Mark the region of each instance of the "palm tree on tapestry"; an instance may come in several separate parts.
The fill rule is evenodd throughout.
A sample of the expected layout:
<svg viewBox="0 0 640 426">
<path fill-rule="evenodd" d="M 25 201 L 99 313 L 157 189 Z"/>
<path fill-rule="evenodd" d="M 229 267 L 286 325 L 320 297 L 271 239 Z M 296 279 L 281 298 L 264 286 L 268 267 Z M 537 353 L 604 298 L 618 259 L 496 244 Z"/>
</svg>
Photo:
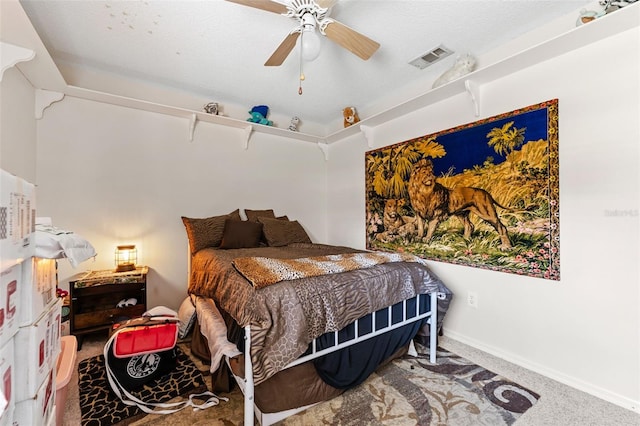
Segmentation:
<svg viewBox="0 0 640 426">
<path fill-rule="evenodd" d="M 524 143 L 526 127 L 520 128 L 520 129 L 513 127 L 514 121 L 510 121 L 500 128 L 497 127 L 492 129 L 486 136 L 489 138 L 488 145 L 493 147 L 497 154 L 506 156 L 511 152 L 522 145 Z"/>
<path fill-rule="evenodd" d="M 446 153 L 444 147 L 435 140 L 435 136 L 416 138 L 412 143 L 404 143 L 393 145 L 385 149 L 368 154 L 366 160 L 367 192 L 373 197 L 377 196 L 387 199 L 399 199 L 408 197 L 407 184 L 414 164 L 421 159 L 426 157 L 437 158 L 443 157 Z"/>
</svg>

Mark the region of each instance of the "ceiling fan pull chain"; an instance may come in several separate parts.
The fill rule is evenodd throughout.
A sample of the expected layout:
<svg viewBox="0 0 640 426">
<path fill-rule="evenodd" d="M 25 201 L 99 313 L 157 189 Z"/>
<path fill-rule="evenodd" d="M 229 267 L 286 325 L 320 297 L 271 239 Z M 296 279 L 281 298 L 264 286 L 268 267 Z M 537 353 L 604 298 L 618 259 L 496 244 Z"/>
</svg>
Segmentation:
<svg viewBox="0 0 640 426">
<path fill-rule="evenodd" d="M 299 84 L 298 95 L 302 95 L 303 92 L 302 87 L 302 82 L 305 78 L 303 71 L 303 57 L 302 53 L 303 47 L 303 40 L 304 34 L 301 30 L 300 39 L 300 45 L 299 66 L 300 70 L 299 77 Z"/>
</svg>

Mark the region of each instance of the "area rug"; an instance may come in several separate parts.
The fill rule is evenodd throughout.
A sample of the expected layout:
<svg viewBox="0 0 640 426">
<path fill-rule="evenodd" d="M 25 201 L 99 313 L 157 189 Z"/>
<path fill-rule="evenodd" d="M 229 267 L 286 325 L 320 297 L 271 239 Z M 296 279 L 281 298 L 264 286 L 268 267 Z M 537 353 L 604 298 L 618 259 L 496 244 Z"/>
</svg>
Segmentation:
<svg viewBox="0 0 640 426">
<path fill-rule="evenodd" d="M 103 354 L 81 361 L 78 365 L 78 378 L 79 400 L 82 426 L 105 426 L 110 425 L 125 426 L 147 414 L 135 406 L 125 405 L 113 392 L 107 380 Z M 143 401 L 166 402 L 177 397 L 207 391 L 207 386 L 203 375 L 190 358 L 190 357 L 177 347 L 176 367 L 172 372 L 150 382 L 141 389 L 131 393 Z"/>
<path fill-rule="evenodd" d="M 277 425 L 296 426 L 306 426 L 323 424 L 352 426 L 369 425 L 418 425 L 447 426 L 511 425 L 541 398 L 536 393 L 446 350 L 439 349 L 437 364 L 429 364 L 427 349 L 417 345 L 418 357 L 406 356 L 391 363 L 370 376 L 363 384 L 330 401 L 315 406 L 303 412 L 281 421 Z M 219 395 L 229 397 L 229 401 L 209 409 L 198 412 L 187 410 L 169 416 L 149 415 L 136 422 L 131 426 L 191 426 L 195 425 L 222 426 L 240 425 L 243 421 L 243 405 L 242 395 L 236 386 L 234 392 Z"/>
</svg>

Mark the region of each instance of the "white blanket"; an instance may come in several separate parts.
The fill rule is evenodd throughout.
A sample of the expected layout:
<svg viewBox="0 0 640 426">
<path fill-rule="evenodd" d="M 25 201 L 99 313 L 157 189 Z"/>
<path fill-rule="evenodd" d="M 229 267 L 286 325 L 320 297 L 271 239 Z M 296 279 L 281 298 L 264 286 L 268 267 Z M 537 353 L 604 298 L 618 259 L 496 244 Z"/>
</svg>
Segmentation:
<svg viewBox="0 0 640 426">
<path fill-rule="evenodd" d="M 210 372 L 213 373 L 218 369 L 223 356 L 227 356 L 231 358 L 242 354 L 235 345 L 227 340 L 227 330 L 225 322 L 215 304 L 212 298 L 197 297 L 196 302 L 196 312 L 200 326 L 201 333 L 207 338 L 208 345 L 211 355 L 211 363 Z"/>
<path fill-rule="evenodd" d="M 95 248 L 85 239 L 77 234 L 49 225 L 37 224 L 35 234 L 35 246 L 34 257 L 50 259 L 58 259 L 67 258 L 74 269 L 80 263 L 96 256 Z"/>
</svg>

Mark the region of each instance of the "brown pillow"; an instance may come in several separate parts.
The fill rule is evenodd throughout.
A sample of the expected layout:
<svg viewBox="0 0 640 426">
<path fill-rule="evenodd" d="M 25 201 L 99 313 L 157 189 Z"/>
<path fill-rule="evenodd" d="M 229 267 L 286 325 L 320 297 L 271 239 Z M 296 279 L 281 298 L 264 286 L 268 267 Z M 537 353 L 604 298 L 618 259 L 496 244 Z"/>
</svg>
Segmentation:
<svg viewBox="0 0 640 426">
<path fill-rule="evenodd" d="M 262 236 L 263 224 L 258 222 L 242 221 L 230 219 L 226 219 L 225 221 L 223 237 L 220 245 L 220 249 L 228 249 L 241 248 L 258 247 Z"/>
<path fill-rule="evenodd" d="M 255 222 L 259 220 L 257 219 L 263 217 L 270 218 L 275 218 L 274 210 L 273 209 L 263 210 L 253 210 L 245 209 L 245 213 L 248 221 L 252 221 Z"/>
<path fill-rule="evenodd" d="M 264 225 L 263 229 L 263 233 L 269 246 L 275 246 L 273 247 L 284 246 L 293 243 L 310 243 L 312 242 L 305 230 L 297 221 L 289 221 L 261 217 L 257 220 Z"/>
<path fill-rule="evenodd" d="M 282 215 L 284 216 L 279 216 L 275 218 L 279 220 L 284 220 L 289 221 L 288 216 L 286 215 Z"/>
<path fill-rule="evenodd" d="M 224 229 L 225 219 L 230 218 L 240 220 L 239 208 L 227 215 L 216 216 L 207 218 L 195 218 L 181 217 L 187 233 L 191 254 L 195 254 L 199 250 L 209 247 L 217 247 L 221 244 Z"/>
</svg>

